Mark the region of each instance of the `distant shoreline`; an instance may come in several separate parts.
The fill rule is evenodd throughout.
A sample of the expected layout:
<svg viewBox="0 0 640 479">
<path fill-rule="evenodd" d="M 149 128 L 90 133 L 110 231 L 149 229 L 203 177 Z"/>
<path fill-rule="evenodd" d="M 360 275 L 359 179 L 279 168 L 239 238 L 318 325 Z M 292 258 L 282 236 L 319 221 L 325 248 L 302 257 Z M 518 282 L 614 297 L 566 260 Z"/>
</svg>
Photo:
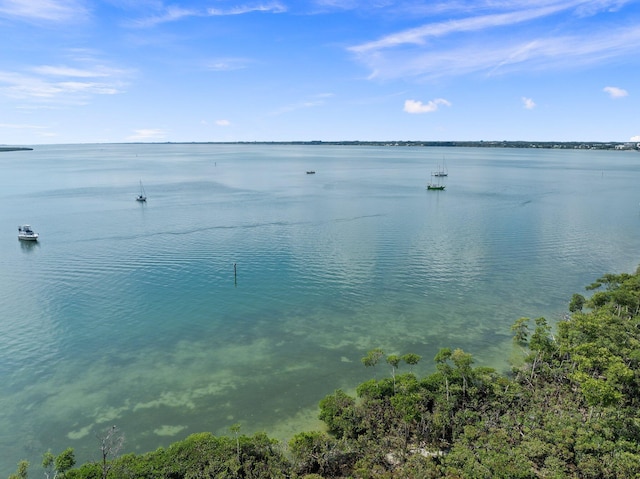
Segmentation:
<svg viewBox="0 0 640 479">
<path fill-rule="evenodd" d="M 381 147 L 385 146 L 392 147 L 470 147 L 493 148 L 525 148 L 558 149 L 610 150 L 640 150 L 640 142 L 556 142 L 550 141 L 546 142 L 534 141 L 407 141 L 327 141 L 318 140 L 314 141 L 248 141 L 176 142 L 153 142 L 149 143 L 143 142 L 138 143 L 134 142 L 129 144 L 200 144 L 249 145 L 277 145 L 316 146 L 376 146 Z"/>
<path fill-rule="evenodd" d="M 618 150 L 623 149 L 640 149 L 640 143 L 632 142 L 560 142 L 512 141 L 483 141 L 478 141 L 334 141 L 282 142 L 255 142 L 259 144 L 327 145 L 353 146 L 411 146 L 434 147 L 474 147 L 497 148 L 523 148 L 590 149 L 614 149 Z M 252 142 L 235 142 L 241 144 L 249 144 Z"/>
<path fill-rule="evenodd" d="M 0 147 L 0 152 L 18 151 L 33 150 L 33 148 L 27 147 Z"/>
<path fill-rule="evenodd" d="M 164 144 L 171 145 L 281 145 L 304 146 L 365 146 L 388 147 L 464 147 L 487 148 L 519 148 L 558 149 L 607 150 L 640 151 L 640 142 L 564 142 L 542 141 L 422 141 L 360 141 L 356 140 L 342 141 L 328 141 L 316 140 L 314 141 L 212 141 L 174 142 L 170 141 L 162 142 L 131 142 L 95 143 L 100 144 L 160 145 Z M 0 152 L 17 151 L 29 151 L 35 149 L 31 147 L 0 147 Z"/>
</svg>

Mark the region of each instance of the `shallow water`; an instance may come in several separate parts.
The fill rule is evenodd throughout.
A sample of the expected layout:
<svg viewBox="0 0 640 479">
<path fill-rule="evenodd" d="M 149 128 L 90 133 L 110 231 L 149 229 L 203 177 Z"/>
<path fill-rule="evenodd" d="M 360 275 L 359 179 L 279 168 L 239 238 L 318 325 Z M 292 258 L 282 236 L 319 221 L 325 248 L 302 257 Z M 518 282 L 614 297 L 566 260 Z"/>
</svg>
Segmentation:
<svg viewBox="0 0 640 479">
<path fill-rule="evenodd" d="M 79 463 L 100 458 L 96 433 L 115 423 L 126 435 L 126 451 L 145 452 L 203 430 L 225 435 L 236 422 L 246 434 L 261 430 L 281 439 L 318 426 L 317 403 L 338 387 L 349 391 L 369 377 L 389 374 L 384 366 L 366 370 L 359 360 L 370 348 L 381 347 L 389 353 L 417 353 L 424 357 L 416 372 L 429 373 L 439 347 L 460 347 L 473 354 L 477 364 L 506 368 L 511 357 L 510 325 L 520 316 L 560 318 L 573 294 L 606 272 L 634 271 L 638 263 L 640 212 L 637 184 L 640 156 L 637 152 L 513 149 L 164 144 L 38 146 L 34 151 L 0 153 L 0 364 L 0 475 L 10 475 L 19 459 L 29 459 L 36 475 L 44 452 L 74 447 Z M 449 173 L 444 192 L 425 190 L 430 173 L 445 157 Z M 41 236 L 36 245 L 17 241 L 17 225 L 29 222 Z M 148 203 L 135 202 L 140 180 L 144 182 Z"/>
</svg>

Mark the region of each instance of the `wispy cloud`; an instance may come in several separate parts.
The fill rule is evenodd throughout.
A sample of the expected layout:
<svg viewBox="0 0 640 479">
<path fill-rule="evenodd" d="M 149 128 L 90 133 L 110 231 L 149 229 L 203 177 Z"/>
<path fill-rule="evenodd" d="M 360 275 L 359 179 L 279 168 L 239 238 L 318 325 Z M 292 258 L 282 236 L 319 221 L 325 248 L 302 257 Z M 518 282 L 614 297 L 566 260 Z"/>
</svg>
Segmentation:
<svg viewBox="0 0 640 479">
<path fill-rule="evenodd" d="M 616 87 L 612 86 L 608 86 L 604 88 L 603 87 L 603 91 L 609 94 L 610 97 L 615 99 L 624 97 L 628 96 L 628 92 L 626 90 Z"/>
<path fill-rule="evenodd" d="M 313 96 L 306 100 L 284 106 L 278 109 L 271 113 L 273 115 L 279 115 L 290 112 L 298 110 L 322 106 L 326 103 L 326 99 L 335 95 L 328 93 L 322 93 Z"/>
<path fill-rule="evenodd" d="M 206 11 L 208 15 L 212 16 L 225 15 L 223 16 L 232 15 L 238 15 L 257 12 L 268 13 L 283 13 L 287 11 L 287 8 L 279 2 L 272 2 L 268 3 L 250 4 L 223 9 L 219 9 L 211 8 Z"/>
<path fill-rule="evenodd" d="M 450 102 L 442 98 L 438 98 L 433 100 L 428 101 L 426 104 L 421 101 L 411 100 L 406 100 L 404 104 L 404 111 L 408 113 L 413 114 L 429 113 L 434 112 L 438 110 L 440 106 L 451 106 Z"/>
<path fill-rule="evenodd" d="M 167 6 L 159 10 L 156 14 L 130 22 L 129 25 L 136 27 L 152 27 L 160 24 L 178 21 L 184 19 L 191 17 L 203 17 L 226 16 L 240 15 L 254 13 L 283 13 L 288 10 L 281 2 L 277 2 L 245 4 L 222 9 L 218 8 L 210 8 L 206 9 L 194 8 L 184 8 L 176 6 Z"/>
<path fill-rule="evenodd" d="M 533 100 L 533 99 L 526 97 L 522 97 L 522 102 L 525 109 L 533 109 L 536 107 L 536 103 Z"/>
<path fill-rule="evenodd" d="M 575 0 L 569 1 L 549 0 L 537 2 L 535 8 L 530 7 L 531 2 L 513 0 L 491 4 L 493 9 L 503 9 L 499 12 L 487 13 L 489 3 L 481 1 L 481 8 L 475 10 L 468 2 L 458 2 L 463 16 L 456 19 L 428 23 L 421 26 L 392 33 L 371 41 L 351 46 L 347 49 L 371 71 L 370 78 L 390 79 L 397 78 L 429 78 L 480 73 L 491 75 L 518 70 L 570 68 L 606 62 L 635 54 L 640 48 L 640 30 L 625 17 L 615 16 L 605 17 L 601 23 L 581 19 L 587 14 L 602 10 L 615 11 L 629 0 Z M 565 27 L 566 23 L 572 24 L 572 30 Z"/>
<path fill-rule="evenodd" d="M 28 68 L 21 72 L 15 71 L 0 71 L 0 96 L 36 103 L 61 104 L 85 104 L 92 95 L 111 95 L 123 92 L 126 85 L 124 78 L 128 75 L 125 71 L 99 65 L 86 68 L 73 66 L 59 65 L 41 65 Z"/>
<path fill-rule="evenodd" d="M 25 124 L 16 124 L 4 123 L 0 123 L 0 128 L 5 129 L 26 129 L 37 130 L 46 129 L 47 127 L 37 125 Z"/>
<path fill-rule="evenodd" d="M 254 61 L 246 58 L 219 58 L 208 61 L 205 66 L 206 70 L 217 71 L 231 71 L 244 69 L 248 67 Z"/>
<path fill-rule="evenodd" d="M 60 77 L 92 78 L 103 77 L 107 77 L 111 76 L 115 73 L 121 73 L 115 70 L 102 67 L 90 68 L 92 69 L 72 67 L 63 65 L 42 65 L 31 68 L 31 71 L 45 76 Z"/>
<path fill-rule="evenodd" d="M 220 120 L 216 120 L 215 123 L 217 126 L 226 127 L 231 125 L 231 123 L 229 120 L 223 119 L 218 119 Z"/>
<path fill-rule="evenodd" d="M 379 52 L 359 58 L 372 70 L 372 78 L 429 77 L 455 76 L 477 72 L 491 75 L 521 70 L 563 69 L 601 63 L 631 55 L 640 49 L 640 29 L 633 27 L 616 31 L 596 31 L 589 35 L 558 36 L 541 39 L 524 40 L 500 39 L 482 44 L 471 42 L 440 50 L 399 50 L 386 54 Z"/>
<path fill-rule="evenodd" d="M 473 17 L 425 25 L 386 36 L 378 40 L 348 48 L 355 53 L 365 53 L 409 44 L 418 45 L 424 45 L 429 38 L 441 37 L 454 34 L 484 30 L 508 25 L 512 25 L 551 15 L 565 9 L 562 5 L 555 5 L 550 7 L 498 14 Z"/>
<path fill-rule="evenodd" d="M 77 0 L 0 0 L 0 17 L 5 17 L 17 19 L 56 22 L 65 22 L 87 16 L 88 12 L 84 5 L 84 2 Z"/>
<path fill-rule="evenodd" d="M 138 129 L 133 131 L 135 132 L 126 139 L 129 141 L 158 141 L 166 139 L 166 134 L 164 130 L 160 129 Z"/>
<path fill-rule="evenodd" d="M 324 7 L 333 9 L 337 9 L 346 10 L 360 8 L 362 5 L 362 0 L 316 0 L 312 3 L 320 7 Z M 370 3 L 370 0 L 367 1 Z"/>
<path fill-rule="evenodd" d="M 438 15 L 445 15 L 449 17 L 456 15 L 477 15 L 483 12 L 494 12 L 498 10 L 508 10 L 513 11 L 538 7 L 545 7 L 560 6 L 571 11 L 574 16 L 583 17 L 597 14 L 601 12 L 615 12 L 629 3 L 633 3 L 637 0 L 503 0 L 446 0 L 426 1 L 404 0 L 312 0 L 312 4 L 325 10 L 364 10 L 368 13 L 378 11 L 388 17 L 400 16 L 404 17 L 409 16 L 413 18 L 426 18 Z"/>
<path fill-rule="evenodd" d="M 174 22 L 189 17 L 204 16 L 204 12 L 194 9 L 189 9 L 173 6 L 169 6 L 162 9 L 156 14 L 143 18 L 128 22 L 128 26 L 139 27 L 152 27 L 159 24 Z"/>
</svg>

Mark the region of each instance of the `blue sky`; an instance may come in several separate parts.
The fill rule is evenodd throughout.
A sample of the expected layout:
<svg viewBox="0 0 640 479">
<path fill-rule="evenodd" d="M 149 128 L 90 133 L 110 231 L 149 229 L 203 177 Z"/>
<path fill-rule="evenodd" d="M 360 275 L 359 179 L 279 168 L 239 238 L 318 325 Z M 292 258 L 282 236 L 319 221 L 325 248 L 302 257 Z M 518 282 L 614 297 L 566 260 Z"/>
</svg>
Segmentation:
<svg viewBox="0 0 640 479">
<path fill-rule="evenodd" d="M 0 144 L 30 145 L 47 143 L 338 140 L 451 140 L 640 141 L 640 0 L 185 0 L 0 0 Z"/>
</svg>

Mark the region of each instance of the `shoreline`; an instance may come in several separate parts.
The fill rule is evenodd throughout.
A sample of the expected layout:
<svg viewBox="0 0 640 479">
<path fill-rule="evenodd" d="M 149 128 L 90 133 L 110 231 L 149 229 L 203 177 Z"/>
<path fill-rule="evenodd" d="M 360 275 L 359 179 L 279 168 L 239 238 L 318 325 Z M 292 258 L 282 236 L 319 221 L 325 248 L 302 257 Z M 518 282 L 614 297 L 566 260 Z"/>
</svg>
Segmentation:
<svg viewBox="0 0 640 479">
<path fill-rule="evenodd" d="M 611 141 L 607 142 L 587 141 L 524 141 L 520 140 L 488 141 L 430 141 L 416 140 L 366 141 L 352 140 L 330 141 L 319 140 L 305 141 L 290 140 L 292 141 L 198 141 L 132 142 L 93 143 L 99 145 L 230 145 L 281 145 L 304 146 L 364 146 L 387 147 L 458 147 L 536 149 L 569 149 L 594 150 L 640 151 L 640 142 L 621 142 Z M 34 147 L 5 146 L 0 148 L 0 152 L 21 151 L 32 151 Z M 92 143 L 80 143 L 79 145 Z"/>
</svg>

